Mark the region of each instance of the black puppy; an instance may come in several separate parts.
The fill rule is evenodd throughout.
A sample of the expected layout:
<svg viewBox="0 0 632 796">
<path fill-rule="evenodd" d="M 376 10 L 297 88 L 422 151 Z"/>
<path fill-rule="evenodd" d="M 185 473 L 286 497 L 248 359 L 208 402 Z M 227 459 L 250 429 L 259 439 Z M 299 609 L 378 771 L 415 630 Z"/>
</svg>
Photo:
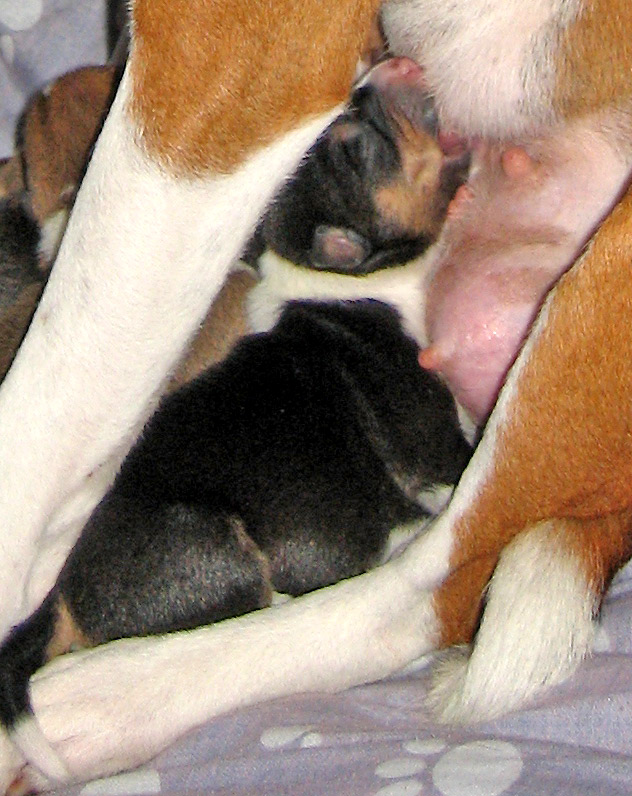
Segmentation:
<svg viewBox="0 0 632 796">
<path fill-rule="evenodd" d="M 94 512 L 44 605 L 16 629 L 0 651 L 0 719 L 10 728 L 28 709 L 28 677 L 49 658 L 78 645 L 96 644 L 121 637 L 191 628 L 269 605 L 274 591 L 297 595 L 361 572 L 383 560 L 394 530 L 419 530 L 442 487 L 453 487 L 470 455 L 450 394 L 434 376 L 418 367 L 415 335 L 420 333 L 422 255 L 438 235 L 452 192 L 464 176 L 465 163 L 444 156 L 435 140 L 435 114 L 419 80 L 415 80 L 395 62 L 383 62 L 355 92 L 349 110 L 329 128 L 270 210 L 249 253 L 261 268 L 261 282 L 251 296 L 251 314 L 260 332 L 243 339 L 225 361 L 164 401 L 124 463 L 114 485 Z"/>
</svg>

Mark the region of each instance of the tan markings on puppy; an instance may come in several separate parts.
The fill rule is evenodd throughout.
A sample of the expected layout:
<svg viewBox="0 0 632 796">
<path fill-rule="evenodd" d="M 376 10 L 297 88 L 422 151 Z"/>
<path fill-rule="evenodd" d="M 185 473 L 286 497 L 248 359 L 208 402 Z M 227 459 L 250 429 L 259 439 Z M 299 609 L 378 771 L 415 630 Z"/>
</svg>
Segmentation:
<svg viewBox="0 0 632 796">
<path fill-rule="evenodd" d="M 140 128 L 144 144 L 151 153 L 177 172 L 196 173 L 210 169 L 229 173 L 250 154 L 295 127 L 300 121 L 328 110 L 346 99 L 357 63 L 379 5 L 378 0 L 357 0 L 341 3 L 324 3 L 320 0 L 281 0 L 272 3 L 265 0 L 225 0 L 221 3 L 210 3 L 205 0 L 137 0 L 134 4 L 134 44 L 131 56 L 133 91 L 131 111 Z"/>
<path fill-rule="evenodd" d="M 55 211 L 69 205 L 68 186 L 76 187 L 81 179 L 89 151 L 96 137 L 112 97 L 115 70 L 111 67 L 87 67 L 68 73 L 54 82 L 48 91 L 37 94 L 26 109 L 23 119 L 22 136 L 22 156 L 26 163 L 25 185 L 30 191 L 32 211 L 41 224 Z"/>
<path fill-rule="evenodd" d="M 17 155 L 0 161 L 0 200 L 21 192 L 25 189 L 23 178 L 23 173 L 21 159 Z"/>
<path fill-rule="evenodd" d="M 242 521 L 237 518 L 232 518 L 230 522 L 241 550 L 249 557 L 258 562 L 259 569 L 262 579 L 262 589 L 260 597 L 259 606 L 261 608 L 271 606 L 275 592 L 272 583 L 272 572 L 269 558 L 249 535 L 246 531 Z"/>
<path fill-rule="evenodd" d="M 246 298 L 252 288 L 258 283 L 252 272 L 240 271 L 231 274 L 212 306 L 183 360 L 173 376 L 169 385 L 170 389 L 175 389 L 199 375 L 203 371 L 222 360 L 228 353 L 235 343 L 249 331 L 245 307 Z"/>
<path fill-rule="evenodd" d="M 402 168 L 396 179 L 378 190 L 375 195 L 375 200 L 380 216 L 390 221 L 405 234 L 414 237 L 424 233 L 431 235 L 437 235 L 442 224 L 450 197 L 443 194 L 439 187 L 443 156 L 439 147 L 433 138 L 421 130 L 416 130 L 404 117 L 397 117 Z"/>
<path fill-rule="evenodd" d="M 74 620 L 64 600 L 60 597 L 57 602 L 56 609 L 57 614 L 52 637 L 46 648 L 46 660 L 50 660 L 57 656 L 65 654 L 78 648 L 83 648 L 93 646 L 93 644 L 77 625 Z"/>
<path fill-rule="evenodd" d="M 565 118 L 587 114 L 607 107 L 629 109 L 629 102 L 632 95 L 632 45 L 628 32 L 632 26 L 632 5 L 626 0 L 591 0 L 583 3 L 580 15 L 562 34 L 560 54 L 558 58 L 558 79 L 553 100 L 555 108 Z"/>
<path fill-rule="evenodd" d="M 629 258 L 624 255 L 632 235 L 632 195 L 630 191 L 603 224 L 583 258 L 561 279 L 545 306 L 546 322 L 537 327 L 529 356 L 517 362 L 521 369 L 519 399 L 511 392 L 502 413 L 504 419 L 497 429 L 496 456 L 484 485 L 454 527 L 456 542 L 450 562 L 456 586 L 439 591 L 434 599 L 441 621 L 445 617 L 449 626 L 442 640 L 445 644 L 467 636 L 471 612 L 463 613 L 463 629 L 455 628 L 456 604 L 478 603 L 484 585 L 481 580 L 457 578 L 462 566 L 483 558 L 496 559 L 502 548 L 519 532 L 547 519 L 564 524 L 577 538 L 577 551 L 584 556 L 587 578 L 596 587 L 606 581 L 631 552 L 628 535 L 632 510 L 632 414 L 627 411 L 632 393 L 632 373 L 625 354 L 632 349 L 632 324 L 620 322 L 632 314 L 629 286 Z M 586 554 L 581 553 L 582 544 L 588 542 Z"/>
</svg>

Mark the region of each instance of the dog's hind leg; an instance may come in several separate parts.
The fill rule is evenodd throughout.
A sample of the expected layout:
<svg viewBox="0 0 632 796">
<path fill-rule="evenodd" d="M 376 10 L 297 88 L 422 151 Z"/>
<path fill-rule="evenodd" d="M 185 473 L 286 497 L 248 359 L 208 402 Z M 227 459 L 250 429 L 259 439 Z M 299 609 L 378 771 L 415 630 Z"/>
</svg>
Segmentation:
<svg viewBox="0 0 632 796">
<path fill-rule="evenodd" d="M 377 0 L 349 0 L 337 4 L 249 1 L 247 13 L 236 13 L 233 1 L 172 3 L 137 0 L 133 3 L 132 46 L 126 73 L 98 141 L 43 298 L 24 343 L 0 391 L 0 635 L 41 601 L 56 573 L 37 559 L 41 547 L 61 565 L 60 551 L 67 551 L 100 492 L 95 489 L 89 501 L 80 496 L 92 473 L 109 459 L 119 462 L 142 425 L 186 343 L 198 325 L 269 198 L 343 102 L 349 90 L 356 63 L 378 4 Z M 72 523 L 59 520 L 70 497 L 76 501 Z"/>
<path fill-rule="evenodd" d="M 566 678 L 590 648 L 593 617 L 610 576 L 632 554 L 632 415 L 628 409 L 632 386 L 632 373 L 624 354 L 632 345 L 632 330 L 620 320 L 629 316 L 626 257 L 632 224 L 632 198 L 629 194 L 607 219 L 584 255 L 551 293 L 529 339 L 511 372 L 481 443 L 449 507 L 426 537 L 416 542 L 417 584 L 434 591 L 433 605 L 440 630 L 440 647 L 467 640 L 475 628 L 471 605 L 479 606 L 482 583 L 467 578 L 468 569 L 478 560 L 498 561 L 470 659 L 464 652 L 448 661 L 439 676 L 433 697 L 436 713 L 450 720 L 478 720 L 518 707 L 545 687 Z"/>
<path fill-rule="evenodd" d="M 523 704 L 540 691 L 566 679 L 591 650 L 595 621 L 605 584 L 609 579 L 613 565 L 621 561 L 620 539 L 632 528 L 632 518 L 629 511 L 622 514 L 587 520 L 561 520 L 544 522 L 520 534 L 503 550 L 487 591 L 482 621 L 471 646 L 454 647 L 446 652 L 437 666 L 428 702 L 438 719 L 452 723 L 488 720 Z M 607 539 L 615 544 L 613 550 L 603 543 Z"/>
</svg>

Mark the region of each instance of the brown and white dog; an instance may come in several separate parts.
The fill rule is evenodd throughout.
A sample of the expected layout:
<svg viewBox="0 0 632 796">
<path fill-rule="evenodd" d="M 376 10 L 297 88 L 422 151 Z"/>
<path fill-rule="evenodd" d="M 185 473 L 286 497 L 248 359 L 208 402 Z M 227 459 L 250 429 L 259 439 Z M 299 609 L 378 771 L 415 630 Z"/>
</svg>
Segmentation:
<svg viewBox="0 0 632 796">
<path fill-rule="evenodd" d="M 383 24 L 393 52 L 413 55 L 427 70 L 445 128 L 470 136 L 512 142 L 506 153 L 482 152 L 510 188 L 539 189 L 542 163 L 529 142 L 555 138 L 566 123 L 596 159 L 589 172 L 607 187 L 574 218 L 554 216 L 545 240 L 583 253 L 549 294 L 502 388 L 474 457 L 444 514 L 402 556 L 367 574 L 281 606 L 179 636 L 124 641 L 58 661 L 32 681 L 32 700 L 41 728 L 63 765 L 34 741 L 32 762 L 52 778 L 83 778 L 138 764 L 194 725 L 241 705 L 299 691 L 337 689 L 388 675 L 426 652 L 473 639 L 472 648 L 452 656 L 438 676 L 433 702 L 440 717 L 474 721 L 514 708 L 570 674 L 590 648 L 594 617 L 611 574 L 630 554 L 632 438 L 627 408 L 632 382 L 626 354 L 632 342 L 628 272 L 632 202 L 628 194 L 609 212 L 626 185 L 632 157 L 629 120 L 632 12 L 624 0 L 478 0 L 392 0 L 383 6 Z M 359 52 L 379 3 L 359 0 L 293 2 L 134 0 L 131 59 L 92 160 L 41 307 L 0 395 L 0 502 L 3 562 L 0 586 L 5 630 L 42 598 L 93 504 L 99 499 L 268 198 L 340 107 L 348 89 Z M 445 347 L 438 345 L 428 357 L 458 389 Z M 21 757 L 5 742 L 4 771 L 20 765 Z M 436 284 L 451 289 L 439 263 Z M 530 272 L 520 269 L 520 285 L 530 285 Z M 608 215 L 588 245 L 582 248 L 603 215 Z M 256 679 L 251 676 L 253 652 L 259 661 Z M 546 277 L 531 294 L 547 289 Z"/>
</svg>

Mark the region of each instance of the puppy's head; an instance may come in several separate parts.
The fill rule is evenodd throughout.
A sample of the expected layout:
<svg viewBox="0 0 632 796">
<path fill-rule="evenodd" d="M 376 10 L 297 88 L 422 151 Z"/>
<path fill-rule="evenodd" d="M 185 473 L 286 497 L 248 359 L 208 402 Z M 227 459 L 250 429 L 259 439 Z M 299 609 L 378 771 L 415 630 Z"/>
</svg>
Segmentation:
<svg viewBox="0 0 632 796">
<path fill-rule="evenodd" d="M 360 274 L 406 262 L 424 251 L 438 236 L 449 202 L 458 186 L 467 177 L 468 155 L 445 155 L 437 141 L 437 120 L 432 100 L 426 91 L 421 70 L 412 60 L 396 58 L 387 60 L 374 67 L 355 89 L 346 112 L 333 122 L 307 155 L 300 168 L 275 199 L 260 228 L 260 248 L 270 248 L 291 262 L 308 267 L 350 274 Z"/>
</svg>

